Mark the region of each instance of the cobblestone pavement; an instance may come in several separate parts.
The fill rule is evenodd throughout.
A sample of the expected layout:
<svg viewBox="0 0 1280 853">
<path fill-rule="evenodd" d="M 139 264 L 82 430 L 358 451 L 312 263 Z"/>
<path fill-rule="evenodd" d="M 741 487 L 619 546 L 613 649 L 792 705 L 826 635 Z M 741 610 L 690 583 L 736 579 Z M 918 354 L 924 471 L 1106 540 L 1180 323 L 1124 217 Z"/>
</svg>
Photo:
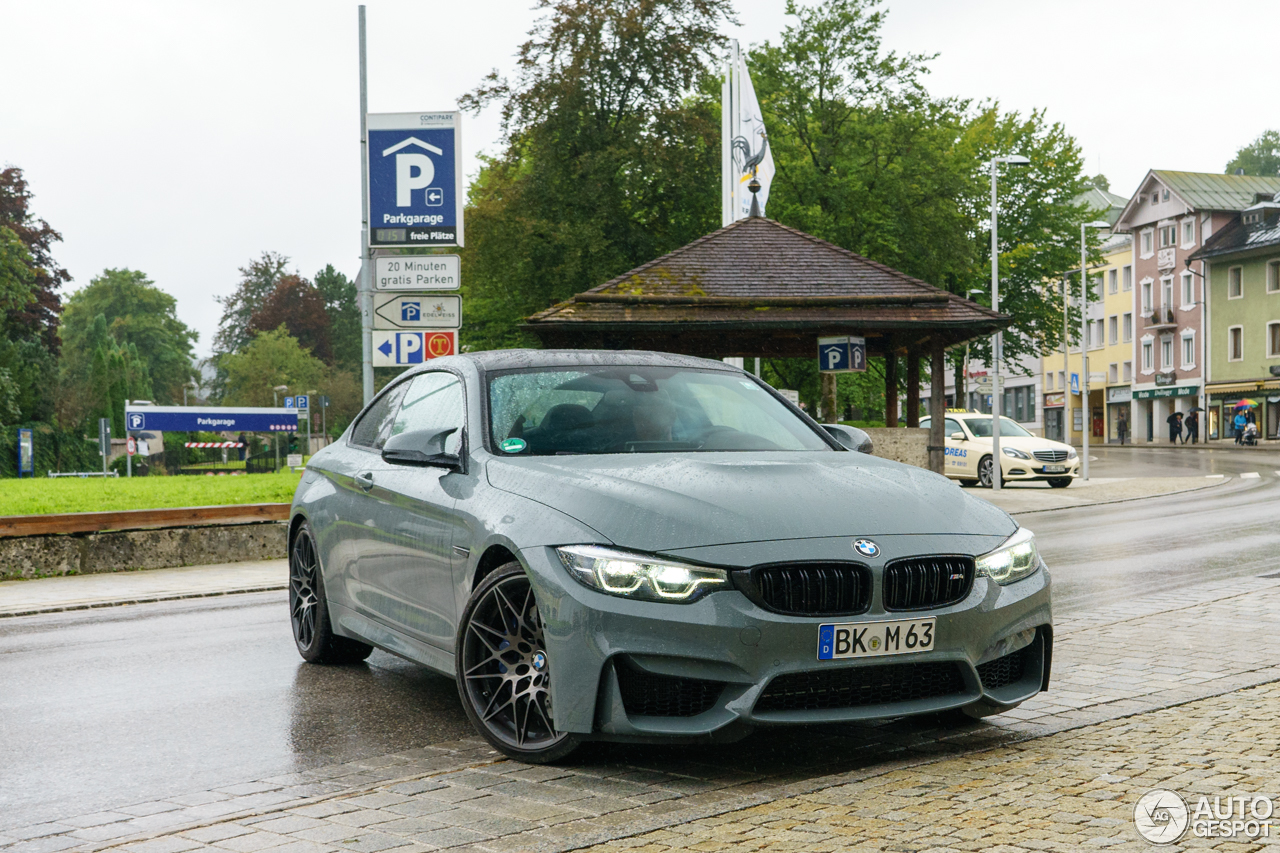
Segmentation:
<svg viewBox="0 0 1280 853">
<path fill-rule="evenodd" d="M 1004 747 L 937 761 L 926 766 L 888 771 L 867 779 L 618 840 L 591 849 L 597 853 L 639 853 L 793 851 L 1074 851 L 1103 848 L 1114 851 L 1204 849 L 1247 851 L 1262 849 L 1265 844 L 1195 837 L 1193 827 L 1178 844 L 1156 847 L 1143 840 L 1132 823 L 1137 798 L 1157 787 L 1180 793 L 1193 809 L 1199 796 L 1263 795 L 1275 799 L 1280 792 L 1280 684 L 1272 684 Z"/>
<path fill-rule="evenodd" d="M 1088 481 L 1077 480 L 1067 489 L 1054 489 L 1044 482 L 1007 483 L 998 492 L 990 489 L 970 488 L 966 492 L 996 505 L 1013 515 L 1120 502 L 1202 490 L 1222 485 L 1234 478 L 1222 475 L 1198 476 L 1092 478 Z"/>
<path fill-rule="evenodd" d="M 962 725 L 933 716 L 882 723 L 761 731 L 736 745 L 696 747 L 590 745 L 567 767 L 534 767 L 504 760 L 479 740 L 470 740 L 137 804 L 127 808 L 0 832 L 3 853 L 51 853 L 119 848 L 120 853 L 253 853 L 269 849 L 274 853 L 412 853 L 446 847 L 502 852 L 569 850 L 684 824 L 742 809 L 801 798 L 785 808 L 822 810 L 821 801 L 805 797 L 836 786 L 866 784 L 898 771 L 902 780 L 937 771 L 923 767 L 940 760 L 988 761 L 983 750 L 1003 749 L 1012 774 L 1036 738 L 1130 718 L 1128 725 L 1147 725 L 1133 716 L 1227 693 L 1246 703 L 1239 690 L 1280 680 L 1280 582 L 1266 577 L 1225 581 L 1118 603 L 1057 624 L 1052 689 L 1008 714 Z M 1223 730 L 1248 729 L 1238 716 L 1224 720 Z M 1002 795 L 1032 783 L 1027 779 L 997 788 Z M 1097 772 L 1127 776 L 1102 759 Z M 1026 767 L 1053 767 L 1051 759 L 1035 759 Z M 1206 740 L 1188 745 L 1189 752 L 1213 746 Z M 962 828 L 975 829 L 982 821 L 972 818 Z M 920 795 L 943 796 L 922 786 Z"/>
</svg>

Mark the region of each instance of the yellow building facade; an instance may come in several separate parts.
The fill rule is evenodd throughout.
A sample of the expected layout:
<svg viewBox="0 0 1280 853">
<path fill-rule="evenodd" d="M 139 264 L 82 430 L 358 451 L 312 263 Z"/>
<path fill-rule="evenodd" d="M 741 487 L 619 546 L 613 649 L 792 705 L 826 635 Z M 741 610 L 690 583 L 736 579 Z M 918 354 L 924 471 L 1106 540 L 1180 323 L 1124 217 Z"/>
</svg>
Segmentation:
<svg viewBox="0 0 1280 853">
<path fill-rule="evenodd" d="M 1133 243 L 1130 235 L 1108 235 L 1102 244 L 1103 263 L 1087 269 L 1092 284 L 1087 315 L 1088 406 L 1082 405 L 1081 393 L 1084 377 L 1081 350 L 1082 327 L 1078 321 L 1071 325 L 1069 350 L 1043 354 L 1041 362 L 1043 396 L 1044 437 L 1081 445 L 1085 427 L 1089 428 L 1091 443 L 1108 443 L 1131 442 L 1133 433 L 1131 402 L 1134 371 L 1135 299 Z M 1079 271 L 1066 277 L 1072 306 L 1081 304 Z"/>
</svg>

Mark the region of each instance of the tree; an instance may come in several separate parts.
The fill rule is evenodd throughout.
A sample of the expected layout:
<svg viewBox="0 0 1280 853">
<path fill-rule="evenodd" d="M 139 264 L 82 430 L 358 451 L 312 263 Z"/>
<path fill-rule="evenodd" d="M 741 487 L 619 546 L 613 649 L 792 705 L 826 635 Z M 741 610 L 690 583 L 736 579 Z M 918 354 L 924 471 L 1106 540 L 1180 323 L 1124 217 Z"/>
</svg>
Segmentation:
<svg viewBox="0 0 1280 853">
<path fill-rule="evenodd" d="M 21 169 L 9 166 L 0 172 L 0 225 L 13 233 L 26 249 L 27 255 L 22 261 L 30 270 L 35 299 L 9 314 L 4 331 L 8 337 L 39 340 L 47 350 L 56 354 L 58 346 L 57 327 L 61 304 L 57 290 L 72 277 L 52 259 L 51 246 L 63 238 L 45 220 L 37 218 L 29 211 L 32 197 Z"/>
<path fill-rule="evenodd" d="M 240 268 L 241 280 L 234 291 L 228 296 L 214 298 L 223 306 L 223 314 L 213 341 L 213 352 L 222 354 L 236 352 L 251 341 L 253 336 L 247 330 L 251 319 L 286 274 L 289 261 L 287 257 L 271 251 L 264 251 L 259 258 L 253 260 L 245 267 Z"/>
<path fill-rule="evenodd" d="M 785 29 L 777 46 L 766 43 L 751 52 L 754 74 L 778 171 L 770 195 L 768 215 L 962 296 L 976 287 L 989 292 L 989 158 L 1020 151 L 1033 161 L 1028 169 L 1003 169 L 1000 176 L 1001 310 L 1015 319 L 1004 340 L 1007 361 L 1061 345 L 1062 307 L 1045 286 L 1078 260 L 1078 233 L 1087 212 L 1072 201 L 1086 187 L 1078 145 L 1060 124 L 1049 124 L 1041 111 L 1025 117 L 1002 113 L 997 105 L 931 97 L 922 83 L 930 57 L 884 52 L 878 32 L 885 19 L 877 0 L 827 0 L 813 7 L 787 6 L 797 23 Z M 987 340 L 974 341 L 976 357 L 986 357 Z"/>
<path fill-rule="evenodd" d="M 219 365 L 226 373 L 224 402 L 229 405 L 256 406 L 271 406 L 276 404 L 272 389 L 281 385 L 288 385 L 291 393 L 303 393 L 319 386 L 325 375 L 325 365 L 299 344 L 283 325 L 276 329 L 259 333 L 238 352 L 223 354 L 219 359 Z"/>
<path fill-rule="evenodd" d="M 1280 176 L 1280 130 L 1265 130 L 1254 141 L 1238 150 L 1234 158 L 1226 165 L 1225 174 L 1235 174 L 1239 168 L 1244 175 L 1263 176 Z"/>
<path fill-rule="evenodd" d="M 79 394 L 96 381 L 92 376 L 99 350 L 108 355 L 119 350 L 126 362 L 146 372 L 147 383 L 138 382 L 136 387 L 151 386 L 147 394 L 131 389 L 135 396 L 164 404 L 180 402 L 183 398 L 182 388 L 197 376 L 193 366 L 193 348 L 198 335 L 176 317 L 176 298 L 161 290 L 143 272 L 126 269 L 106 269 L 68 299 L 63 315 L 60 334 L 63 344 L 62 373 L 70 388 Z"/>
<path fill-rule="evenodd" d="M 330 265 L 315 274 L 314 283 L 324 302 L 324 308 L 329 320 L 332 363 L 349 371 L 359 371 L 362 361 L 361 320 L 356 283 Z"/>
<path fill-rule="evenodd" d="M 283 275 L 276 286 L 251 316 L 245 331 L 252 337 L 262 332 L 284 327 L 305 348 L 322 361 L 332 361 L 332 351 L 330 341 L 330 320 L 325 308 L 325 299 L 317 289 L 296 274 Z"/>
<path fill-rule="evenodd" d="M 486 161 L 469 194 L 463 292 L 468 318 L 463 341 L 473 347 L 509 346 L 527 341 L 515 326 L 523 317 L 704 234 L 718 223 L 719 127 L 710 67 L 723 38 L 717 32 L 731 14 L 728 0 L 540 0 L 548 15 L 536 24 L 518 54 L 518 78 L 511 85 L 493 72 L 482 86 L 459 102 L 464 109 L 477 110 L 500 102 L 507 149 L 498 157 Z"/>
</svg>

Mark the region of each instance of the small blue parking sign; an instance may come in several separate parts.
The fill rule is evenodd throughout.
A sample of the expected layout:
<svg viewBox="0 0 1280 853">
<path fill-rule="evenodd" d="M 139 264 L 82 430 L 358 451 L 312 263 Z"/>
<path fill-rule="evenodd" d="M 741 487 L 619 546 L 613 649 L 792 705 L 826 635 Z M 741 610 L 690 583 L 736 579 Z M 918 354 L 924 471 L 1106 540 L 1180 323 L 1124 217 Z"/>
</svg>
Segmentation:
<svg viewBox="0 0 1280 853">
<path fill-rule="evenodd" d="M 368 136 L 369 240 L 372 247 L 407 246 L 463 246 L 461 150 L 459 113 L 455 112 L 370 114 L 367 118 Z"/>
<path fill-rule="evenodd" d="M 290 396 L 286 396 L 283 400 L 283 405 L 285 409 L 292 409 L 296 408 L 294 402 L 294 397 Z"/>
<path fill-rule="evenodd" d="M 819 367 L 821 372 L 866 372 L 866 351 L 865 338 L 852 336 L 818 338 Z"/>
<path fill-rule="evenodd" d="M 295 399 L 295 406 L 298 411 L 307 411 L 309 408 L 309 399 L 308 395 L 298 395 Z"/>
<path fill-rule="evenodd" d="M 130 412 L 127 418 L 127 429 L 132 431 L 135 430 L 141 430 L 146 428 L 146 421 L 144 413 Z"/>
</svg>

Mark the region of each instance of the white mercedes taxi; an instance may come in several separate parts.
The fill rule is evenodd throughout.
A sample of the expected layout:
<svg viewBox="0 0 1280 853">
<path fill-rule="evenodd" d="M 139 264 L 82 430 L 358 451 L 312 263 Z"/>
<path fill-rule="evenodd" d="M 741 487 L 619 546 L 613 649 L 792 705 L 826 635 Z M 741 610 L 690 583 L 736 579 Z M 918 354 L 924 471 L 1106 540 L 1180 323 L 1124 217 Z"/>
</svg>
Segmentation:
<svg viewBox="0 0 1280 853">
<path fill-rule="evenodd" d="M 1002 416 L 1000 433 L 1002 476 L 1002 483 L 1042 480 L 1054 488 L 1066 488 L 1078 475 L 1080 461 L 1077 451 L 1067 444 L 1034 436 L 1011 419 Z M 960 480 L 963 485 L 991 486 L 993 476 L 992 415 L 973 412 L 948 410 L 944 415 L 945 459 L 944 473 L 951 478 Z M 929 427 L 932 419 L 922 418 L 920 427 Z"/>
</svg>

